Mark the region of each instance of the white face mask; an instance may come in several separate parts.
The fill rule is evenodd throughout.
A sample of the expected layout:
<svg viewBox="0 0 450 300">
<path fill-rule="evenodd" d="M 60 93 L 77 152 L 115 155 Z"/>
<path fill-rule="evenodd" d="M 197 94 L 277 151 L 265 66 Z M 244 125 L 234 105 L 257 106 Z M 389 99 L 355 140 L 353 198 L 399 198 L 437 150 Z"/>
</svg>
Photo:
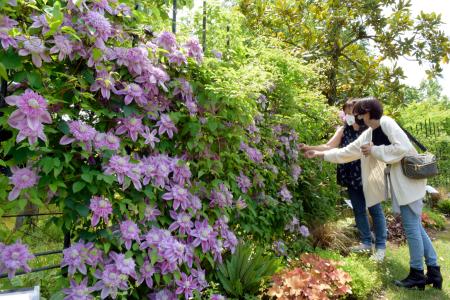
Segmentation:
<svg viewBox="0 0 450 300">
<path fill-rule="evenodd" d="M 348 125 L 351 126 L 355 123 L 355 117 L 352 115 L 345 115 L 345 120 Z"/>
</svg>

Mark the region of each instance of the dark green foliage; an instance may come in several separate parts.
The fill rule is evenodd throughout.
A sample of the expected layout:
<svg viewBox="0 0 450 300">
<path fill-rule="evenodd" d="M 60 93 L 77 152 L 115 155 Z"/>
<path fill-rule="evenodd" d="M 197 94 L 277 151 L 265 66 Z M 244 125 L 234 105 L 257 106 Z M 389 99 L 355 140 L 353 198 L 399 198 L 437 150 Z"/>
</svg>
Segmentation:
<svg viewBox="0 0 450 300">
<path fill-rule="evenodd" d="M 262 286 L 264 281 L 273 275 L 281 265 L 281 260 L 269 255 L 265 255 L 262 248 L 255 248 L 249 244 L 241 244 L 238 245 L 235 253 L 231 255 L 225 262 L 218 267 L 216 274 L 223 288 L 228 295 L 241 299 L 245 299 L 245 294 L 252 295 L 259 294 L 259 291 Z"/>
</svg>

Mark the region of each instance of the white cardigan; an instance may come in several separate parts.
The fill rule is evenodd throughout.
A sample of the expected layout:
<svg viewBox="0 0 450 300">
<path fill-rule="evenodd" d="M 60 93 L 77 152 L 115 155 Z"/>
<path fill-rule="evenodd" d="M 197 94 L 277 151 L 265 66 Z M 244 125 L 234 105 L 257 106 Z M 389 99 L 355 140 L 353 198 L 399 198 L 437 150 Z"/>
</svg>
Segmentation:
<svg viewBox="0 0 450 300">
<path fill-rule="evenodd" d="M 361 166 L 363 189 L 366 201 L 366 206 L 370 207 L 379 203 L 384 200 L 385 194 L 384 171 L 386 164 L 391 164 L 391 179 L 394 193 L 400 206 L 406 205 L 423 198 L 425 194 L 426 179 L 417 180 L 408 178 L 403 174 L 400 161 L 406 155 L 412 155 L 418 153 L 405 133 L 393 119 L 383 115 L 380 120 L 381 127 L 391 143 L 391 145 L 372 146 L 371 153 L 367 158 L 362 153 L 359 147 L 372 141 L 372 128 L 366 129 L 354 142 L 343 148 L 336 148 L 324 152 L 324 160 L 336 163 L 345 163 L 356 160 L 361 159 Z"/>
</svg>

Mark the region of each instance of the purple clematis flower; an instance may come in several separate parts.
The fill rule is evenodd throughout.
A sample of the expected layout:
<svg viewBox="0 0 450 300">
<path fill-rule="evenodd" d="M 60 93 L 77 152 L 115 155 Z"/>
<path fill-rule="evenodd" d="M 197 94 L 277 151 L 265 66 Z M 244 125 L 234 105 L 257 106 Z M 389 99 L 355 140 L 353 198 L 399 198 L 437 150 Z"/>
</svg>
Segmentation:
<svg viewBox="0 0 450 300">
<path fill-rule="evenodd" d="M 177 210 L 180 206 L 184 211 L 188 208 L 190 203 L 189 199 L 190 195 L 189 191 L 185 188 L 177 184 L 176 184 L 171 187 L 170 186 L 166 187 L 166 188 L 168 192 L 161 197 L 165 200 L 173 200 L 173 204 L 172 205 L 174 210 Z"/>
<path fill-rule="evenodd" d="M 156 269 L 151 264 L 149 260 L 147 258 L 144 262 L 144 263 L 140 269 L 140 275 L 138 280 L 137 283 L 139 285 L 143 283 L 145 281 L 146 284 L 148 288 L 152 288 L 153 286 L 153 282 L 152 275 L 156 273 Z"/>
<path fill-rule="evenodd" d="M 110 93 L 112 90 L 115 94 L 117 92 L 115 88 L 115 81 L 113 77 L 112 77 L 110 73 L 104 70 L 102 70 L 97 72 L 97 77 L 95 82 L 91 85 L 90 90 L 90 91 L 95 92 L 99 90 L 100 90 L 103 97 L 103 98 L 108 99 L 110 98 Z"/>
<path fill-rule="evenodd" d="M 176 50 L 171 53 L 167 55 L 168 57 L 169 64 L 173 64 L 179 66 L 184 65 L 182 64 L 187 65 L 187 60 L 185 56 L 181 51 Z"/>
<path fill-rule="evenodd" d="M 178 287 L 175 292 L 178 296 L 178 294 L 183 294 L 185 297 L 185 299 L 188 299 L 193 296 L 193 291 L 197 289 L 197 286 L 192 276 L 192 275 L 187 276 L 183 271 L 181 274 L 181 278 L 180 280 L 176 280 L 176 283 Z"/>
<path fill-rule="evenodd" d="M 200 221 L 195 221 L 195 228 L 191 230 L 191 236 L 194 237 L 194 242 L 193 240 L 192 245 L 196 247 L 200 245 L 200 243 L 202 247 L 202 251 L 205 253 L 211 249 L 214 245 L 216 242 L 217 232 L 214 232 L 213 228 L 208 224 L 208 220 L 204 219 L 206 220 Z"/>
<path fill-rule="evenodd" d="M 165 31 L 165 32 L 160 33 L 156 39 L 155 42 L 158 46 L 170 52 L 174 51 L 177 47 L 177 44 L 175 35 L 173 33 Z"/>
<path fill-rule="evenodd" d="M 92 300 L 95 298 L 90 294 L 94 291 L 92 287 L 88 287 L 88 279 L 86 276 L 78 285 L 75 280 L 71 279 L 70 282 L 70 288 L 66 288 L 62 290 L 67 296 L 63 299 L 68 300 Z"/>
<path fill-rule="evenodd" d="M 134 100 L 138 105 L 145 106 L 148 102 L 144 93 L 144 90 L 138 84 L 134 83 L 130 83 L 124 87 L 124 89 L 117 91 L 117 94 L 121 95 L 125 95 L 124 102 L 127 106 L 128 105 Z"/>
<path fill-rule="evenodd" d="M 102 290 L 100 295 L 101 299 L 105 299 L 106 297 L 111 296 L 111 298 L 115 299 L 119 290 L 127 290 L 128 288 L 127 279 L 128 281 L 128 276 L 124 276 L 123 273 L 118 270 L 115 264 L 106 265 L 104 271 L 97 270 L 94 276 L 100 280 L 92 288 L 97 291 Z"/>
<path fill-rule="evenodd" d="M 21 241 L 17 241 L 13 244 L 0 246 L 0 273 L 7 273 L 10 280 L 13 278 L 17 270 L 22 269 L 26 272 L 32 271 L 27 262 L 35 257 L 29 251 L 28 247 L 20 242 Z"/>
<path fill-rule="evenodd" d="M 188 56 L 194 58 L 199 64 L 203 59 L 203 51 L 202 47 L 199 42 L 197 38 L 192 38 L 188 40 L 184 46 L 186 48 L 188 52 L 187 54 Z"/>
<path fill-rule="evenodd" d="M 53 54 L 59 53 L 58 56 L 58 61 L 62 61 L 68 56 L 70 57 L 73 51 L 72 44 L 70 40 L 66 36 L 60 35 L 55 35 L 53 41 L 55 45 L 50 49 L 50 53 Z"/>
<path fill-rule="evenodd" d="M 64 135 L 60 140 L 60 145 L 65 145 L 70 144 L 76 141 L 78 141 L 82 143 L 84 149 L 91 152 L 92 146 L 92 142 L 96 136 L 97 132 L 92 126 L 86 124 L 85 122 L 79 120 L 77 121 L 69 121 L 68 124 L 70 132 L 74 137 L 69 137 L 68 135 Z"/>
<path fill-rule="evenodd" d="M 93 196 L 90 201 L 90 210 L 92 211 L 92 215 L 91 224 L 94 228 L 99 222 L 100 218 L 104 218 L 103 219 L 106 225 L 107 223 L 108 225 L 109 217 L 112 213 L 112 206 L 108 199 L 103 197 L 104 196 Z"/>
<path fill-rule="evenodd" d="M 116 134 L 121 134 L 128 133 L 128 135 L 132 140 L 132 141 L 136 142 L 138 138 L 138 135 L 143 133 L 145 128 L 142 123 L 142 116 L 130 116 L 132 117 L 120 119 L 120 121 L 119 125 L 116 130 Z"/>
<path fill-rule="evenodd" d="M 155 129 L 150 132 L 150 130 L 146 125 L 143 133 L 140 134 L 145 138 L 144 144 L 149 145 L 152 147 L 150 148 L 155 148 L 155 144 L 161 141 L 160 140 L 160 139 L 156 137 L 157 133 L 157 130 Z"/>
<path fill-rule="evenodd" d="M 244 174 L 243 174 L 241 170 L 240 174 L 241 175 L 237 177 L 236 180 L 239 187 L 243 193 L 247 193 L 249 188 L 251 187 L 251 182 L 249 178 Z"/>
<path fill-rule="evenodd" d="M 282 190 L 281 188 L 280 195 L 281 195 L 283 200 L 289 203 L 292 203 L 292 195 L 285 185 L 283 185 Z"/>
<path fill-rule="evenodd" d="M 23 49 L 20 49 L 18 53 L 20 56 L 24 56 L 31 55 L 32 57 L 32 61 L 35 66 L 39 68 L 42 66 L 42 61 L 49 62 L 51 62 L 51 59 L 49 55 L 48 56 L 48 51 L 44 44 L 44 41 L 37 37 L 33 36 L 23 42 Z"/>
<path fill-rule="evenodd" d="M 19 195 L 22 190 L 35 186 L 38 182 L 40 177 L 37 175 L 36 171 L 27 167 L 25 168 L 11 167 L 12 175 L 9 179 L 10 179 L 10 183 L 14 185 L 14 187 L 7 197 L 9 201 L 15 200 Z"/>
<path fill-rule="evenodd" d="M 156 207 L 157 206 L 151 205 L 147 205 L 144 212 L 144 220 L 147 221 L 155 221 L 158 216 L 162 214 L 161 213 Z"/>
<path fill-rule="evenodd" d="M 110 160 L 104 171 L 106 175 L 111 175 L 115 174 L 119 183 L 119 184 L 123 184 L 125 179 L 125 177 L 130 171 L 132 167 L 132 165 L 129 161 L 129 156 L 125 156 L 113 155 Z"/>
<path fill-rule="evenodd" d="M 173 138 L 173 134 L 178 132 L 178 130 L 175 125 L 167 114 L 162 114 L 159 121 L 158 121 L 156 125 L 159 126 L 158 133 L 161 137 L 166 132 L 170 139 Z"/>
<path fill-rule="evenodd" d="M 122 239 L 125 241 L 125 246 L 127 250 L 131 250 L 131 245 L 133 240 L 137 241 L 139 244 L 140 240 L 140 236 L 139 235 L 140 231 L 137 225 L 137 224 L 130 220 L 126 220 L 120 224 L 120 230 Z"/>
<path fill-rule="evenodd" d="M 18 107 L 18 110 L 14 111 L 11 115 L 8 120 L 9 124 L 14 128 L 19 125 L 21 121 L 25 120 L 28 127 L 33 130 L 38 130 L 41 123 L 45 123 L 50 124 L 52 123 L 51 117 L 47 110 L 47 101 L 39 94 L 35 92 L 28 88 L 22 95 L 18 96 L 15 95 L 6 97 L 5 100 L 9 105 L 16 106 Z"/>
<path fill-rule="evenodd" d="M 173 231 L 178 229 L 181 235 L 182 234 L 189 234 L 190 230 L 194 225 L 192 221 L 191 220 L 192 216 L 188 213 L 183 212 L 179 213 L 175 211 L 171 210 L 170 213 L 171 218 L 175 221 L 169 226 L 168 230 Z"/>
</svg>

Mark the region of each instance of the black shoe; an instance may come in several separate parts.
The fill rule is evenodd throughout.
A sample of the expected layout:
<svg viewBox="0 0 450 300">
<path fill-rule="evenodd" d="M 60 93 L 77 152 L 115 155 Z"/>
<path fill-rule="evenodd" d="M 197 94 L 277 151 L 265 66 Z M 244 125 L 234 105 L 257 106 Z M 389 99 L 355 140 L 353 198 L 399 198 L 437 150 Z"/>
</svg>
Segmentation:
<svg viewBox="0 0 450 300">
<path fill-rule="evenodd" d="M 397 286 L 402 287 L 409 289 L 412 289 L 417 287 L 418 289 L 423 290 L 425 289 L 426 279 L 425 275 L 423 270 L 416 269 L 412 268 L 410 268 L 410 272 L 408 276 L 405 279 L 401 280 L 397 280 L 393 283 Z"/>
<path fill-rule="evenodd" d="M 440 267 L 438 266 L 427 266 L 426 284 L 433 284 L 433 287 L 438 289 L 442 289 L 442 286 L 443 278 L 441 274 Z"/>
</svg>

